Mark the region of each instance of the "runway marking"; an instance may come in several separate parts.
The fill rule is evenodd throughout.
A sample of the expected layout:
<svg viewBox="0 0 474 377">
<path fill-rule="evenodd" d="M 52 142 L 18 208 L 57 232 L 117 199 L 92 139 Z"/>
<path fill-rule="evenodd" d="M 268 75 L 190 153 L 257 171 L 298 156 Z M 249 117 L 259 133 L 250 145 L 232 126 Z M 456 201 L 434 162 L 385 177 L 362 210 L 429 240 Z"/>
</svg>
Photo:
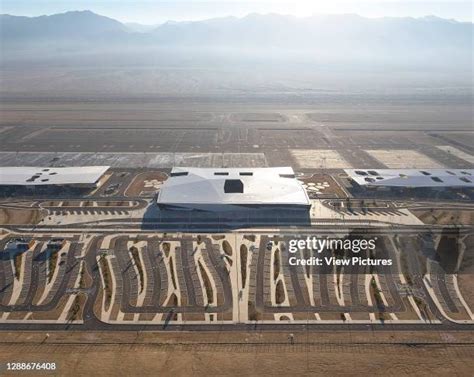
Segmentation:
<svg viewBox="0 0 474 377">
<path fill-rule="evenodd" d="M 470 163 L 474 164 L 474 156 L 467 153 L 457 148 L 447 145 L 443 145 L 445 146 L 436 146 L 436 148 L 453 155 L 461 159 Z"/>
<path fill-rule="evenodd" d="M 370 155 L 385 165 L 389 168 L 397 168 L 401 169 L 408 168 L 418 169 L 423 168 L 443 168 L 444 166 L 440 163 L 430 158 L 424 154 L 416 150 L 398 149 L 390 149 L 388 150 L 364 150 Z"/>
<path fill-rule="evenodd" d="M 352 165 L 346 161 L 338 152 L 334 150 L 316 149 L 292 149 L 289 151 L 298 164 L 300 168 L 308 168 L 331 169 L 348 168 Z"/>
<path fill-rule="evenodd" d="M 134 168 L 138 167 L 157 168 L 170 168 L 174 166 L 209 167 L 266 167 L 268 164 L 264 153 L 196 153 L 186 152 L 182 153 L 164 152 L 50 152 L 0 152 L 0 166 L 10 166 L 14 165 L 31 166 L 49 166 L 53 160 L 58 164 L 62 164 L 66 166 L 81 166 L 88 165 L 92 166 L 103 165 L 109 165 L 115 168 Z"/>
</svg>

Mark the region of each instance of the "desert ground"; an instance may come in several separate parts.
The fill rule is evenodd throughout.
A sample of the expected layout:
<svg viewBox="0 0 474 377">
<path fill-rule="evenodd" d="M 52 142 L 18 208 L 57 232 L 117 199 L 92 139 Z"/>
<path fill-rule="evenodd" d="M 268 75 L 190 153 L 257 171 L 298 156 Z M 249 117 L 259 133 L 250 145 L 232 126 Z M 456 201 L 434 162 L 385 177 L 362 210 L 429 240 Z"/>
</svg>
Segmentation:
<svg viewBox="0 0 474 377">
<path fill-rule="evenodd" d="M 474 363 L 472 358 L 473 346 L 470 342 L 470 333 L 405 333 L 388 331 L 367 333 L 350 332 L 346 334 L 320 333 L 313 335 L 305 333 L 294 333 L 294 345 L 288 339 L 289 334 L 273 333 L 182 333 L 178 334 L 129 332 L 123 333 L 53 333 L 45 340 L 45 333 L 3 333 L 0 345 L 0 360 L 1 364 L 11 361 L 42 361 L 55 362 L 57 366 L 56 373 L 65 376 L 87 376 L 91 374 L 109 376 L 120 375 L 229 376 L 309 376 L 327 375 L 340 376 L 367 375 L 368 371 L 377 374 L 381 371 L 387 376 L 444 376 L 451 373 L 460 376 L 470 376 Z M 5 375 L 15 375 L 9 373 L 2 370 Z"/>
</svg>

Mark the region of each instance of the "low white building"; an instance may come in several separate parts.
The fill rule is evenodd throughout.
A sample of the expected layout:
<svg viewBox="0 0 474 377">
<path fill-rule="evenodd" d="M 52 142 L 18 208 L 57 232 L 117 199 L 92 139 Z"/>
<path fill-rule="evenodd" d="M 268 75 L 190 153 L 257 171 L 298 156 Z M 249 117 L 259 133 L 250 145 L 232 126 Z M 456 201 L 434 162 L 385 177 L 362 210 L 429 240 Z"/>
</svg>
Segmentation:
<svg viewBox="0 0 474 377">
<path fill-rule="evenodd" d="M 419 188 L 474 188 L 474 169 L 345 169 L 345 173 L 349 176 L 349 178 L 361 186 L 392 187 Z"/>
<path fill-rule="evenodd" d="M 0 167 L 0 187 L 28 187 L 33 188 L 38 187 L 57 186 L 55 187 L 63 186 L 79 188 L 93 188 L 98 186 L 101 178 L 109 168 L 109 166 L 84 166 L 82 167 Z"/>
<path fill-rule="evenodd" d="M 172 169 L 169 179 L 164 182 L 157 197 L 157 203 L 160 208 L 187 209 L 205 210 L 209 211 L 264 208 L 276 208 L 301 209 L 308 210 L 311 205 L 309 198 L 301 183 L 295 177 L 295 173 L 291 167 L 264 168 L 189 168 L 181 167 Z"/>
</svg>

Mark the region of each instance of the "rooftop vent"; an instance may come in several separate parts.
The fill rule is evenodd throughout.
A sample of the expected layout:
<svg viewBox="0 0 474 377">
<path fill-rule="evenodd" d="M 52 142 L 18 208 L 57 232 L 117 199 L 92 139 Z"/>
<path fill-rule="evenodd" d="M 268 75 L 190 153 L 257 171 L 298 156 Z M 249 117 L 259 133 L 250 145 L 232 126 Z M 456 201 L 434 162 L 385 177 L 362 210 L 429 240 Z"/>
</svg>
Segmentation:
<svg viewBox="0 0 474 377">
<path fill-rule="evenodd" d="M 431 177 L 432 180 L 436 182 L 443 183 L 443 180 L 438 177 Z"/>
<path fill-rule="evenodd" d="M 242 176 L 253 176 L 253 172 L 240 172 L 239 175 Z"/>
<path fill-rule="evenodd" d="M 174 172 L 173 174 L 173 172 L 169 175 L 172 177 L 183 176 L 187 176 L 188 174 L 188 172 Z"/>
<path fill-rule="evenodd" d="M 214 172 L 214 175 L 219 176 L 227 176 L 230 174 L 227 172 Z"/>
<path fill-rule="evenodd" d="M 37 174 L 35 175 L 34 175 L 25 181 L 29 182 L 33 182 L 41 176 Z"/>
<path fill-rule="evenodd" d="M 244 186 L 242 181 L 241 180 L 233 179 L 228 179 L 226 180 L 225 181 L 224 188 L 224 192 L 227 193 L 243 193 L 244 191 Z"/>
</svg>

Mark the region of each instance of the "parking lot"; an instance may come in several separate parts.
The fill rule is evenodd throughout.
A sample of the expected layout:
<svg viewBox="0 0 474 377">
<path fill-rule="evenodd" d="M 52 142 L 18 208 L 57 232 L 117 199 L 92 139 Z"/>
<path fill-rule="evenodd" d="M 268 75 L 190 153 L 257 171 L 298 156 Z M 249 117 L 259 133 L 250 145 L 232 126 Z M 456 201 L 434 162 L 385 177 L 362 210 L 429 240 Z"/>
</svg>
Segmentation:
<svg viewBox="0 0 474 377">
<path fill-rule="evenodd" d="M 160 234 L 88 236 L 70 235 L 60 237 L 54 234 L 28 237 L 8 236 L 1 240 L 1 323 L 80 323 L 88 318 L 95 319 L 94 326 L 99 329 L 101 322 L 119 325 L 139 323 L 158 326 L 196 324 L 208 325 L 258 322 L 280 324 L 302 323 L 414 323 L 423 324 L 444 321 L 471 321 L 470 313 L 462 294 L 466 287 L 458 282 L 448 264 L 439 263 L 418 251 L 421 241 L 424 249 L 434 247 L 436 242 L 450 242 L 450 237 L 435 239 L 424 236 L 377 236 L 377 258 L 390 258 L 394 265 L 376 267 L 352 265 L 344 268 L 327 265 L 294 265 L 290 257 L 307 259 L 314 255 L 309 249 L 302 249 L 295 254 L 289 252 L 289 241 L 301 235 L 281 234 Z M 443 261 L 446 245 L 443 249 L 433 249 Z M 426 262 L 431 275 L 423 277 Z M 323 250 L 323 254 L 335 255 L 329 250 Z"/>
</svg>

